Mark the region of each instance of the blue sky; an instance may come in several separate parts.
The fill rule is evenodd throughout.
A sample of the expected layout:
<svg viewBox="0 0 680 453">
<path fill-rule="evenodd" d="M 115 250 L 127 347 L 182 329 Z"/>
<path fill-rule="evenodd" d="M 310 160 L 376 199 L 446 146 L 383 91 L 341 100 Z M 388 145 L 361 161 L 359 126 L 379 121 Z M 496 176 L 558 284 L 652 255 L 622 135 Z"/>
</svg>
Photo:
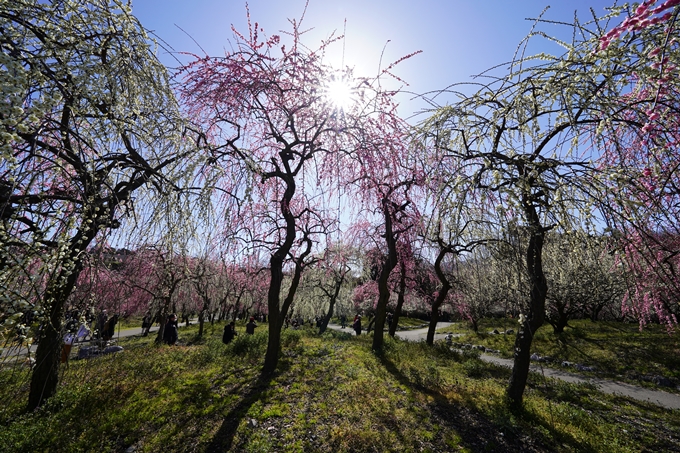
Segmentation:
<svg viewBox="0 0 680 453">
<path fill-rule="evenodd" d="M 590 18 L 590 6 L 601 16 L 613 0 L 510 0 L 348 0 L 342 1 L 310 0 L 303 25 L 313 29 L 304 41 L 312 48 L 334 31 L 341 35 L 346 19 L 346 32 L 344 58 L 345 64 L 354 67 L 356 75 L 375 75 L 378 71 L 381 54 L 384 48 L 383 66 L 420 49 L 422 53 L 400 64 L 395 72 L 410 85 L 405 88 L 418 94 L 441 89 L 453 83 L 471 81 L 471 76 L 512 58 L 518 44 L 533 26 L 526 18 L 535 18 L 549 5 L 545 18 L 569 22 L 573 20 L 575 9 L 581 18 Z M 203 53 L 193 39 L 211 56 L 223 55 L 232 37 L 231 24 L 243 33 L 247 31 L 245 0 L 133 0 L 133 12 L 147 29 L 152 30 L 177 51 Z M 291 30 L 287 18 L 299 18 L 304 10 L 305 0 L 250 0 L 249 5 L 252 20 L 259 22 L 267 35 L 278 34 L 280 30 Z M 557 26 L 543 25 L 542 29 L 550 34 L 565 34 L 565 29 Z M 342 44 L 335 46 L 334 64 L 339 65 L 342 54 Z M 402 110 L 415 111 L 417 102 L 410 106 L 408 99 L 402 99 Z M 165 55 L 162 61 L 172 65 L 172 60 Z"/>
</svg>

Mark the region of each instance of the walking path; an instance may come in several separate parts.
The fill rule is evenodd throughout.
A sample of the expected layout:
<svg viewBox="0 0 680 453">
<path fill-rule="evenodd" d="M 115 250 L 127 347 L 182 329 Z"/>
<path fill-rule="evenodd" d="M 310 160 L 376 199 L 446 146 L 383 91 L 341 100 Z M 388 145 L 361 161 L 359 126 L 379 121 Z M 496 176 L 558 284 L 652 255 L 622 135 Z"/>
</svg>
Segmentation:
<svg viewBox="0 0 680 453">
<path fill-rule="evenodd" d="M 8 359 L 16 360 L 16 358 L 25 356 L 27 352 L 25 347 L 18 348 L 16 346 L 12 347 L 7 347 L 0 352 L 0 362 L 3 362 Z M 142 327 L 129 327 L 124 329 L 117 329 L 113 338 L 114 340 L 120 338 L 138 335 L 141 335 L 142 331 Z M 88 341 L 74 343 L 74 346 L 82 346 L 91 344 L 89 339 Z M 149 335 L 158 331 L 159 326 L 152 326 L 149 331 Z M 31 357 L 35 352 L 38 345 L 31 345 Z M 190 320 L 190 325 L 196 324 L 199 320 L 194 318 Z M 180 323 L 179 329 L 187 325 L 184 323 Z"/>
<path fill-rule="evenodd" d="M 529 369 L 545 376 L 576 384 L 588 383 L 594 385 L 604 393 L 626 396 L 639 401 L 650 402 L 669 409 L 680 409 L 680 395 L 670 393 L 665 391 L 648 389 L 624 383 L 603 379 L 587 377 L 555 369 L 532 364 Z M 403 331 L 397 331 L 396 335 L 401 339 L 411 341 L 422 341 L 426 339 L 428 328 Z M 512 368 L 514 360 L 502 358 L 487 354 L 481 354 L 481 359 L 488 362 L 507 367 Z M 348 327 L 343 330 L 340 326 L 329 324 L 329 328 L 351 333 L 352 329 Z M 438 330 L 449 326 L 453 323 L 438 323 Z M 445 334 L 437 333 L 434 340 L 444 340 Z"/>
</svg>

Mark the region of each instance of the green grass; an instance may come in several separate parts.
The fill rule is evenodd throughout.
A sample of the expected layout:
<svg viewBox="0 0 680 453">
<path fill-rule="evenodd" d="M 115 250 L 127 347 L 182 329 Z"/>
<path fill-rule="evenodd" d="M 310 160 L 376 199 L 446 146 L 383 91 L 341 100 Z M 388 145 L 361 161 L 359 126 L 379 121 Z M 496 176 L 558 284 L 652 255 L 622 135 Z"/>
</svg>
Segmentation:
<svg viewBox="0 0 680 453">
<path fill-rule="evenodd" d="M 592 322 L 588 320 L 573 320 L 562 334 L 554 334 L 551 325 L 544 325 L 538 330 L 532 343 L 532 353 L 552 357 L 555 364 L 546 366 L 560 367 L 560 363 L 564 361 L 597 367 L 594 373 L 585 373 L 605 378 L 621 380 L 640 385 L 655 387 L 652 383 L 645 381 L 642 377 L 663 376 L 680 383 L 680 344 L 677 335 L 669 335 L 664 326 L 648 325 L 641 331 L 637 324 L 610 322 Z M 464 335 L 455 339 L 455 342 L 480 344 L 493 349 L 500 350 L 503 357 L 511 358 L 516 335 L 489 335 L 495 329 L 501 332 L 509 328 L 517 330 L 516 321 L 504 319 L 485 319 L 480 322 L 478 333 L 472 332 L 467 323 L 459 323 L 439 331 L 450 331 Z M 678 392 L 676 388 L 664 388 L 664 390 Z"/>
<path fill-rule="evenodd" d="M 284 331 L 284 348 L 277 373 L 267 380 L 258 376 L 267 341 L 266 328 L 259 329 L 254 337 L 241 334 L 228 347 L 220 343 L 222 325 L 207 326 L 204 339 L 195 338 L 196 327 L 182 329 L 179 334 L 187 346 L 153 346 L 151 338 L 135 338 L 122 342 L 124 353 L 69 363 L 56 396 L 34 414 L 22 412 L 27 398 L 27 372 L 22 368 L 0 370 L 0 452 L 122 452 L 134 445 L 136 452 L 197 452 L 220 451 L 249 452 L 471 452 L 486 451 L 627 452 L 680 450 L 680 411 L 668 411 L 649 404 L 601 394 L 589 386 L 576 386 L 531 376 L 525 396 L 525 410 L 519 414 L 508 411 L 503 392 L 511 371 L 480 361 L 474 353 L 455 353 L 440 345 L 432 348 L 422 343 L 407 343 L 388 339 L 383 354 L 370 352 L 371 336 L 353 337 L 347 333 L 328 331 L 320 337 L 311 328 Z"/>
<path fill-rule="evenodd" d="M 429 322 L 418 318 L 413 318 L 401 316 L 398 322 L 398 327 L 403 330 L 414 329 L 420 328 L 429 324 Z M 362 328 L 366 329 L 369 323 L 369 316 L 362 317 Z M 352 327 L 353 316 L 347 319 L 346 323 L 348 327 Z M 335 317 L 337 318 L 333 318 L 333 323 L 341 325 L 340 318 Z M 384 328 L 387 329 L 387 322 Z"/>
<path fill-rule="evenodd" d="M 429 321 L 427 321 L 417 318 L 403 317 L 399 317 L 398 327 L 404 329 L 410 329 L 419 328 L 429 325 Z"/>
</svg>

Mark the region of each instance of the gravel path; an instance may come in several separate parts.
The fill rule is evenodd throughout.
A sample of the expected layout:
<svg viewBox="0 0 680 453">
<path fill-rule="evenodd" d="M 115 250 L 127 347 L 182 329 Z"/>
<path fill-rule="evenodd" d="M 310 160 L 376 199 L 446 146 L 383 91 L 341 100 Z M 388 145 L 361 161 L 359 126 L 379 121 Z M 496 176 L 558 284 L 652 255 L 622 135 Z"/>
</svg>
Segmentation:
<svg viewBox="0 0 680 453">
<path fill-rule="evenodd" d="M 639 401 L 650 402 L 669 409 L 680 410 L 680 395 L 673 394 L 665 391 L 648 389 L 624 383 L 604 379 L 592 378 L 538 365 L 531 365 L 530 369 L 545 376 L 573 383 L 587 383 L 595 385 L 603 393 L 626 396 Z M 403 340 L 414 341 L 425 341 L 428 328 L 422 328 L 405 331 L 399 331 L 395 334 Z M 481 359 L 488 362 L 507 367 L 512 368 L 514 361 L 487 354 L 481 354 Z M 352 331 L 350 327 L 343 329 L 337 325 L 329 325 L 330 328 L 351 333 Z M 438 323 L 438 330 L 449 326 L 453 323 Z M 434 340 L 444 340 L 445 334 L 437 333 Z"/>
</svg>

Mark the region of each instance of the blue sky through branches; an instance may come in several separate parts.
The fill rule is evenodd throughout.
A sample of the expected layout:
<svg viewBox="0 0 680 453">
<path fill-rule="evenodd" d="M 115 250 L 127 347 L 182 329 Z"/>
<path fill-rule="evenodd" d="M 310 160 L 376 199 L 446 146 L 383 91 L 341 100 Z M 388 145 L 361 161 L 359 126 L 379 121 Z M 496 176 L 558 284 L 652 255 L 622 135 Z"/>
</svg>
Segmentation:
<svg viewBox="0 0 680 453">
<path fill-rule="evenodd" d="M 590 7 L 599 16 L 605 15 L 605 7 L 611 6 L 613 0 L 492 0 L 481 1 L 459 0 L 350 0 L 340 1 L 310 0 L 302 29 L 312 28 L 304 42 L 314 48 L 334 31 L 339 35 L 346 29 L 344 48 L 344 64 L 355 68 L 355 75 L 370 76 L 378 73 L 382 56 L 382 67 L 416 51 L 423 50 L 420 54 L 400 64 L 395 72 L 410 85 L 403 89 L 419 94 L 442 89 L 454 83 L 471 81 L 471 76 L 511 59 L 519 43 L 531 29 L 532 22 L 524 19 L 538 17 L 547 5 L 551 6 L 543 17 L 555 21 L 572 22 L 576 10 L 582 22 L 591 18 Z M 247 32 L 246 3 L 240 0 L 135 0 L 132 10 L 145 27 L 153 31 L 176 51 L 203 54 L 201 47 L 211 56 L 221 56 L 230 45 L 232 23 L 242 33 Z M 280 30 L 290 30 L 288 19 L 299 19 L 304 11 L 305 0 L 252 0 L 248 3 L 252 20 L 258 22 L 267 35 L 278 34 Z M 570 40 L 568 28 L 555 25 L 542 25 L 541 30 Z M 557 47 L 538 41 L 527 51 L 531 54 L 541 51 L 562 53 Z M 423 103 L 409 101 L 410 97 L 406 96 L 401 100 L 404 111 L 413 112 L 423 107 Z M 339 67 L 343 58 L 342 45 L 336 45 L 330 62 Z M 161 57 L 168 66 L 176 63 L 167 54 Z"/>
<path fill-rule="evenodd" d="M 510 61 L 523 38 L 531 31 L 534 21 L 526 19 L 539 17 L 546 7 L 551 6 L 543 15 L 543 19 L 568 23 L 573 22 L 575 11 L 582 23 L 592 19 L 590 8 L 601 17 L 614 0 L 488 0 L 484 1 L 460 0 L 348 0 L 342 1 L 310 0 L 304 18 L 302 30 L 310 29 L 302 42 L 314 49 L 334 32 L 336 36 L 345 33 L 345 41 L 332 46 L 327 62 L 339 68 L 343 64 L 354 68 L 354 75 L 373 76 L 396 60 L 418 51 L 423 52 L 400 63 L 393 72 L 409 84 L 402 89 L 409 92 L 400 98 L 402 115 L 409 115 L 429 106 L 416 95 L 436 92 L 456 83 L 473 82 L 473 76 L 493 67 Z M 176 0 L 133 0 L 133 12 L 145 27 L 153 32 L 176 52 L 173 56 L 161 50 L 161 59 L 167 66 L 178 66 L 177 59 L 185 63 L 191 58 L 181 52 L 219 57 L 232 48 L 233 41 L 232 23 L 243 35 L 248 33 L 246 3 L 242 0 L 195 0 L 191 2 Z M 306 0 L 249 0 L 248 5 L 252 22 L 258 22 L 266 37 L 292 29 L 289 19 L 299 20 L 305 10 Z M 544 39 L 534 39 L 526 52 L 526 56 L 541 52 L 561 54 L 564 50 Z M 541 24 L 539 29 L 550 35 L 570 42 L 572 28 L 555 24 Z M 436 98 L 441 105 L 447 102 L 446 95 Z M 418 115 L 411 123 L 424 119 L 427 115 Z M 501 66 L 496 73 L 504 75 L 506 66 Z M 348 226 L 343 218 L 343 231 Z M 342 213 L 348 208 L 340 206 Z"/>
</svg>

